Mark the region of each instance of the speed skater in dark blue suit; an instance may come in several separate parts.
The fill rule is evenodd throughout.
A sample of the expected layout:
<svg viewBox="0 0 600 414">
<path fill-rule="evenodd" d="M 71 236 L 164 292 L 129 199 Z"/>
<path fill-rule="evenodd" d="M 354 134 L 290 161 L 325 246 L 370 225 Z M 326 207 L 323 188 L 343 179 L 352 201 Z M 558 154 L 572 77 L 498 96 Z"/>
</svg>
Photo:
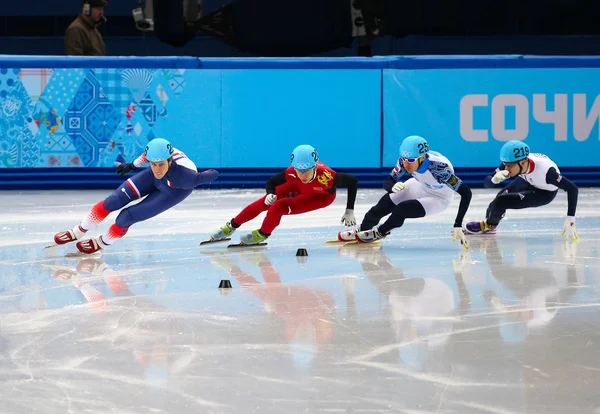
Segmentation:
<svg viewBox="0 0 600 414">
<path fill-rule="evenodd" d="M 75 247 L 83 253 L 91 254 L 105 248 L 124 235 L 133 224 L 149 219 L 175 206 L 188 197 L 195 187 L 216 180 L 219 174 L 216 170 L 211 169 L 198 173 L 196 166 L 184 153 L 171 145 L 166 139 L 156 138 L 148 143 L 144 153 L 133 162 L 120 164 L 115 171 L 122 176 L 150 162 L 150 168 L 141 171 L 128 179 L 107 198 L 93 206 L 85 218 L 73 229 L 57 233 L 54 237 L 55 244 L 60 245 L 79 240 Z M 105 233 L 98 237 L 81 240 L 87 232 L 100 223 L 112 212 L 120 209 L 140 198 L 144 198 L 141 202 L 121 210 L 115 221 Z"/>
</svg>

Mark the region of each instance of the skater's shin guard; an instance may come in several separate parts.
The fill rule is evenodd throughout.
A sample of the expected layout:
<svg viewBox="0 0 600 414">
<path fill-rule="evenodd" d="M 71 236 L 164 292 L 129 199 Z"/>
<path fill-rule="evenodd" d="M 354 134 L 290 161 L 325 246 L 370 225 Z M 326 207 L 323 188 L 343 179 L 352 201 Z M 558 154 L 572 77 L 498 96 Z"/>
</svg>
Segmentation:
<svg viewBox="0 0 600 414">
<path fill-rule="evenodd" d="M 85 232 L 91 229 L 100 223 L 110 214 L 109 210 L 104 207 L 104 201 L 101 201 L 92 207 L 92 208 L 86 217 L 82 221 L 79 227 Z"/>
<path fill-rule="evenodd" d="M 106 245 L 111 245 L 114 241 L 123 237 L 127 232 L 129 228 L 123 228 L 113 223 L 106 233 L 101 236 L 101 241 Z"/>
</svg>

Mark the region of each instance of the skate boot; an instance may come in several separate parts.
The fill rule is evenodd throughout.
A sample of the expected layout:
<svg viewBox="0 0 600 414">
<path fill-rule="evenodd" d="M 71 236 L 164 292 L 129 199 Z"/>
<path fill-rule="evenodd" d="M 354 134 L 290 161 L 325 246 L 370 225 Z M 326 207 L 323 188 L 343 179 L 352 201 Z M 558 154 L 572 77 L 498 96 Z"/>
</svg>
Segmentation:
<svg viewBox="0 0 600 414">
<path fill-rule="evenodd" d="M 482 221 L 478 221 L 468 222 L 465 226 L 465 231 L 470 234 L 496 234 L 496 225 L 488 225 L 485 219 Z"/>
<path fill-rule="evenodd" d="M 76 246 L 79 251 L 85 254 L 93 254 L 109 246 L 103 242 L 100 236 L 96 238 L 87 239 L 77 243 Z"/>
<path fill-rule="evenodd" d="M 66 244 L 80 239 L 85 235 L 86 231 L 82 229 L 78 224 L 71 230 L 69 230 L 58 233 L 54 236 L 54 240 L 55 244 L 60 245 Z"/>
<path fill-rule="evenodd" d="M 236 229 L 232 226 L 231 221 L 229 221 L 223 226 L 222 226 L 209 237 L 210 241 L 217 241 L 222 240 L 231 236 Z"/>
<path fill-rule="evenodd" d="M 241 244 L 248 245 L 256 245 L 260 243 L 263 243 L 269 236 L 265 235 L 260 232 L 260 230 L 253 230 L 252 232 L 241 237 L 240 240 Z"/>
<path fill-rule="evenodd" d="M 365 243 L 372 243 L 385 237 L 391 233 L 383 233 L 385 234 L 380 233 L 377 226 L 370 230 L 361 231 L 357 232 L 355 237 L 358 242 Z"/>
<path fill-rule="evenodd" d="M 347 230 L 338 232 L 338 240 L 342 242 L 345 242 L 352 241 L 356 240 L 356 236 L 357 230 L 355 229 L 349 229 Z"/>
</svg>

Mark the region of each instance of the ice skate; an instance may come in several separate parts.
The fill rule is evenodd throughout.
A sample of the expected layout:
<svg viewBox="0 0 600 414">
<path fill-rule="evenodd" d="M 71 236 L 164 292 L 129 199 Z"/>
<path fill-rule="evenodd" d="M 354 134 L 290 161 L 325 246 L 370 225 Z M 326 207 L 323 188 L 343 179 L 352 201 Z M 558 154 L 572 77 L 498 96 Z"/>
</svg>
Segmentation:
<svg viewBox="0 0 600 414">
<path fill-rule="evenodd" d="M 378 240 L 385 238 L 390 232 L 384 234 L 380 233 L 377 226 L 370 230 L 361 231 L 357 232 L 355 238 L 358 242 L 363 243 L 372 243 Z"/>
<path fill-rule="evenodd" d="M 232 226 L 230 221 L 224 225 L 220 227 L 217 231 L 210 235 L 209 240 L 215 242 L 213 241 L 218 241 L 223 240 L 227 238 L 230 238 L 233 233 L 234 233 L 236 229 Z"/>
<path fill-rule="evenodd" d="M 470 234 L 496 234 L 496 225 L 488 225 L 485 219 L 482 221 L 476 221 L 468 222 L 465 226 L 465 231 Z"/>
<path fill-rule="evenodd" d="M 356 240 L 356 236 L 357 230 L 353 228 L 348 230 L 338 232 L 338 240 L 341 242 L 345 242 L 354 241 Z"/>
<path fill-rule="evenodd" d="M 98 237 L 85 240 L 81 241 L 76 244 L 77 249 L 82 253 L 87 254 L 93 254 L 109 246 L 103 242 L 100 236 Z"/>
<path fill-rule="evenodd" d="M 264 242 L 268 237 L 260 232 L 259 230 L 254 230 L 250 233 L 245 235 L 240 238 L 240 244 L 245 245 L 257 245 Z"/>
<path fill-rule="evenodd" d="M 73 229 L 57 233 L 54 237 L 54 241 L 56 245 L 61 245 L 69 243 L 74 241 L 79 240 L 84 236 L 86 232 L 78 225 L 73 228 Z"/>
</svg>

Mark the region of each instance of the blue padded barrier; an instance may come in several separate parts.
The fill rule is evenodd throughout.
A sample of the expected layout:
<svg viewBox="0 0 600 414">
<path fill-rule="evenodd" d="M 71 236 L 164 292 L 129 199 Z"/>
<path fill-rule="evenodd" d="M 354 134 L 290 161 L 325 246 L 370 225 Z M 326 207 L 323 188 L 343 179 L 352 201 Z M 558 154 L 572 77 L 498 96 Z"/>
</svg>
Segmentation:
<svg viewBox="0 0 600 414">
<path fill-rule="evenodd" d="M 129 175 L 124 178 L 120 177 L 112 168 L 96 168 L 92 169 L 70 168 L 56 168 L 54 169 L 0 169 L 0 190 L 38 190 L 61 189 L 104 189 L 109 190 L 117 188 Z M 226 169 L 220 169 L 220 177 L 214 182 L 198 188 L 217 189 L 242 188 L 264 188 L 267 179 L 281 170 L 277 169 Z M 359 179 L 359 188 L 368 188 L 383 189 L 383 183 L 390 172 L 390 168 L 368 169 L 349 169 L 333 167 L 338 171 L 354 174 Z M 563 168 L 562 173 L 577 185 L 582 187 L 591 186 L 597 186 L 600 182 L 600 167 L 591 169 Z M 484 178 L 491 173 L 492 169 L 485 167 L 478 168 L 457 168 L 456 173 L 464 182 L 472 188 L 482 188 Z"/>
<path fill-rule="evenodd" d="M 168 138 L 198 165 L 220 170 L 221 177 L 211 188 L 262 187 L 269 176 L 287 166 L 290 149 L 303 142 L 316 146 L 324 162 L 339 171 L 356 173 L 363 188 L 379 188 L 397 157 L 398 142 L 408 134 L 420 134 L 453 162 L 457 173 L 469 186 L 482 187 L 484 178 L 498 165 L 498 151 L 503 142 L 512 137 L 526 139 L 534 151 L 551 155 L 566 176 L 581 186 L 600 186 L 600 169 L 592 159 L 575 156 L 600 152 L 600 83 L 600 57 L 507 55 L 489 56 L 387 56 L 371 58 L 284 58 L 108 57 L 79 57 L 0 55 L 0 107 L 4 115 L 0 138 L 0 189 L 116 188 L 123 179 L 114 173 L 114 165 L 138 157 L 147 141 L 160 135 Z"/>
</svg>

